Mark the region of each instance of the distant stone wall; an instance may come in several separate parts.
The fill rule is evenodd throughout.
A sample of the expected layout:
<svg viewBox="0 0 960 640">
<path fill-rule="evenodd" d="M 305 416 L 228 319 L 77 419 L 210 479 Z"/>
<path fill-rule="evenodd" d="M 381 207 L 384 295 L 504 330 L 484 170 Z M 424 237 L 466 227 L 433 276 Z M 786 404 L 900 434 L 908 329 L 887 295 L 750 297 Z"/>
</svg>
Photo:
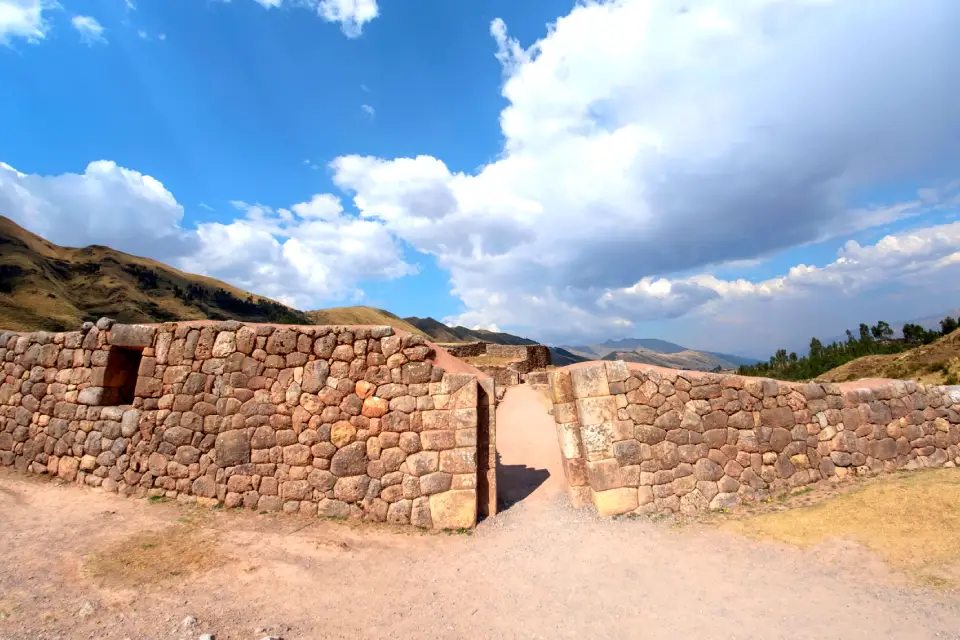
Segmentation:
<svg viewBox="0 0 960 640">
<path fill-rule="evenodd" d="M 549 385 L 549 371 L 536 371 L 528 373 L 523 376 L 523 380 L 525 383 L 538 388 L 547 388 Z"/>
<path fill-rule="evenodd" d="M 495 378 L 498 386 L 505 387 L 519 384 L 523 379 L 524 374 L 551 366 L 551 357 L 549 347 L 542 345 L 504 345 L 482 342 L 461 344 L 445 344 L 441 346 L 453 356 L 466 359 L 488 356 L 512 361 L 501 364 L 491 364 L 479 361 L 475 363 L 476 367 Z"/>
<path fill-rule="evenodd" d="M 0 464 L 26 472 L 48 474 L 127 495 L 168 497 L 190 502 L 391 522 L 429 528 L 472 527 L 480 515 L 496 512 L 496 474 L 493 381 L 468 373 L 451 373 L 436 365 L 434 349 L 418 335 L 398 335 L 391 327 L 336 327 L 243 325 L 237 322 L 123 325 L 105 319 L 71 333 L 0 333 Z"/>
<path fill-rule="evenodd" d="M 549 374 L 554 415 L 570 496 L 574 505 L 594 504 L 602 515 L 667 511 L 690 514 L 709 509 L 720 509 L 770 496 L 774 492 L 823 480 L 865 474 L 960 464 L 960 387 L 929 386 L 908 381 L 894 381 L 875 388 L 845 389 L 835 384 L 791 384 L 768 379 L 636 368 L 618 361 L 588 363 L 554 371 Z"/>
<path fill-rule="evenodd" d="M 519 360 L 526 360 L 528 356 L 527 346 L 505 345 L 486 343 L 485 349 L 485 353 L 490 356 L 502 358 L 509 358 Z"/>
<path fill-rule="evenodd" d="M 549 348 L 543 345 L 506 345 L 486 344 L 486 354 L 494 357 L 515 358 L 516 362 L 512 363 L 508 366 L 519 373 L 524 374 L 537 369 L 543 369 L 551 364 Z"/>
<path fill-rule="evenodd" d="M 483 365 L 477 364 L 476 367 L 494 379 L 497 386 L 503 388 L 516 385 L 520 383 L 520 374 L 515 370 L 506 366 L 494 365 Z"/>
<path fill-rule="evenodd" d="M 458 358 L 463 358 L 479 356 L 486 353 L 486 343 L 482 342 L 475 342 L 471 343 L 456 344 L 452 343 L 444 343 L 439 345 L 452 355 Z"/>
</svg>

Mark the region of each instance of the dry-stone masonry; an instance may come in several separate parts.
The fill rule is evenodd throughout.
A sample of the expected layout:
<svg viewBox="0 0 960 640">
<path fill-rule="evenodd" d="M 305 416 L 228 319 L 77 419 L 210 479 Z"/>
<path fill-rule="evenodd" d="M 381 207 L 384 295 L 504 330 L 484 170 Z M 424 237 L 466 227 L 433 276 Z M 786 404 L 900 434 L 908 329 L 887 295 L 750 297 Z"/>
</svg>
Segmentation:
<svg viewBox="0 0 960 640">
<path fill-rule="evenodd" d="M 520 384 L 530 372 L 542 370 L 551 365 L 551 357 L 549 347 L 542 345 L 503 345 L 479 341 L 470 343 L 445 344 L 441 345 L 450 354 L 470 362 L 477 368 L 493 378 L 501 393 L 509 386 Z M 503 359 L 503 364 L 491 364 L 483 359 L 485 357 Z"/>
<path fill-rule="evenodd" d="M 356 518 L 433 528 L 467 528 L 496 508 L 492 380 L 470 373 L 452 373 L 436 365 L 434 348 L 417 335 L 401 335 L 389 327 L 337 327 L 244 325 L 235 321 L 126 326 L 103 319 L 70 333 L 0 333 L 0 464 L 26 472 L 48 474 L 127 495 L 160 496 L 205 504 Z"/>
<path fill-rule="evenodd" d="M 549 374 L 553 409 L 570 497 L 577 507 L 591 502 L 604 515 L 666 511 L 690 514 L 703 510 L 728 508 L 745 501 L 765 498 L 775 492 L 828 479 L 842 479 L 848 476 L 960 464 L 960 387 L 929 386 L 909 381 L 893 381 L 869 388 L 851 388 L 834 384 L 791 384 L 768 379 L 633 367 L 618 361 L 588 363 L 554 371 Z"/>
</svg>

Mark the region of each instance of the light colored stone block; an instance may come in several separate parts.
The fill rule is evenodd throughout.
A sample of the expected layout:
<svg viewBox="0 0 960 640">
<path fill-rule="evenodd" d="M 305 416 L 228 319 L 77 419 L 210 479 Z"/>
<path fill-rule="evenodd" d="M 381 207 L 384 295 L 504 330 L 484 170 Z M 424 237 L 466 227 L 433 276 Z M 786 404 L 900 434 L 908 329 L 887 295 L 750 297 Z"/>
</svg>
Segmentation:
<svg viewBox="0 0 960 640">
<path fill-rule="evenodd" d="M 573 392 L 576 399 L 610 396 L 610 392 L 604 363 L 593 363 L 572 369 L 570 373 Z"/>
<path fill-rule="evenodd" d="M 471 528 L 476 524 L 477 508 L 476 490 L 453 490 L 429 496 L 429 503 L 433 529 L 452 529 Z"/>
<path fill-rule="evenodd" d="M 607 396 L 578 399 L 576 402 L 580 422 L 584 425 L 594 425 L 604 423 L 611 423 L 617 420 L 617 410 L 615 396 Z"/>
<path fill-rule="evenodd" d="M 602 516 L 610 516 L 628 513 L 634 510 L 638 507 L 638 490 L 635 488 L 619 488 L 602 491 L 592 491 L 592 501 L 598 512 Z"/>
</svg>

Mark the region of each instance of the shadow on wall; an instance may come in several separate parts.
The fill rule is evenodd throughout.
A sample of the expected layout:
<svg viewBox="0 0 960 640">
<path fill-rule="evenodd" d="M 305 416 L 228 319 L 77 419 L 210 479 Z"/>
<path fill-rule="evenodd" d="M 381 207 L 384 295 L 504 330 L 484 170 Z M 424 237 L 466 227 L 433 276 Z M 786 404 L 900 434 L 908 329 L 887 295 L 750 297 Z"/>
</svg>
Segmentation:
<svg viewBox="0 0 960 640">
<path fill-rule="evenodd" d="M 502 465 L 498 452 L 497 457 L 497 479 L 499 511 L 505 510 L 529 496 L 549 478 L 550 474 L 546 469 L 535 469 L 522 464 L 514 465 Z"/>
</svg>

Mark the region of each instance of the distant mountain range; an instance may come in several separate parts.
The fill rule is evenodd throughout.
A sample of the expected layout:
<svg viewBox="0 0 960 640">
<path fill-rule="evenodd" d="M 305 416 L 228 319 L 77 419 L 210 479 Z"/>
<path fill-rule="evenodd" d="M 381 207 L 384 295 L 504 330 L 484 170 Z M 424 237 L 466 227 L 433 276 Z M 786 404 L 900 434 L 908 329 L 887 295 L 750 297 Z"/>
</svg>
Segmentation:
<svg viewBox="0 0 960 640">
<path fill-rule="evenodd" d="M 622 360 L 672 368 L 707 371 L 735 369 L 741 365 L 757 364 L 758 360 L 741 356 L 714 352 L 693 350 L 674 343 L 659 339 L 627 338 L 628 339 L 609 340 L 603 343 L 577 346 L 563 346 L 562 349 L 576 356 L 586 359 Z"/>
</svg>

